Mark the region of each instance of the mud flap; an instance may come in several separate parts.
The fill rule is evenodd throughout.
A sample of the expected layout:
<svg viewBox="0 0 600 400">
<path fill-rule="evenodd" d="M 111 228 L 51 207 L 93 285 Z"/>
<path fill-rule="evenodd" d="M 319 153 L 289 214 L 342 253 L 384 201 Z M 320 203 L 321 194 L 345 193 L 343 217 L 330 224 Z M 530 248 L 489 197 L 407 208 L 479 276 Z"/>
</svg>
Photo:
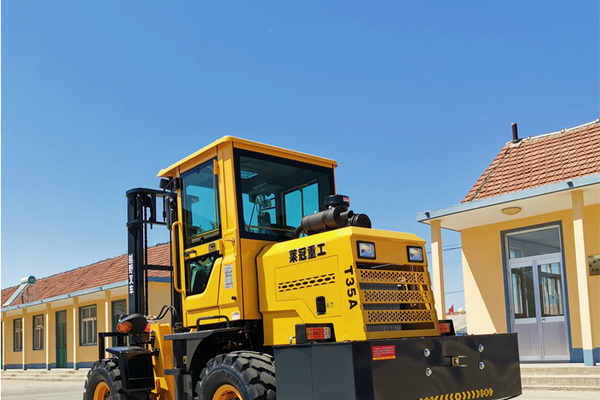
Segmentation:
<svg viewBox="0 0 600 400">
<path fill-rule="evenodd" d="M 154 390 L 155 386 L 154 379 L 154 373 L 152 363 L 152 354 L 149 350 L 139 347 L 114 347 L 106 349 L 107 352 L 116 356 L 122 376 L 123 388 L 128 391 L 147 390 Z"/>
</svg>

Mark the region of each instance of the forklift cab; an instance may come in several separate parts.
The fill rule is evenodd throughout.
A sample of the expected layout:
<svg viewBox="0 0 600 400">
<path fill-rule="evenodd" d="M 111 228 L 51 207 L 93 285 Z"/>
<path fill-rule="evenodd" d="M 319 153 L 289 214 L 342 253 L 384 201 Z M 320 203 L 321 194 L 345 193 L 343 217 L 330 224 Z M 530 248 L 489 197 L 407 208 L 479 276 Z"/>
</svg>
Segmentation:
<svg viewBox="0 0 600 400">
<path fill-rule="evenodd" d="M 255 258 L 265 246 L 292 238 L 303 217 L 321 211 L 325 206 L 325 198 L 335 193 L 334 176 L 335 161 L 286 150 L 231 137 L 225 137 L 162 171 L 157 175 L 163 179 L 161 187 L 176 192 L 177 211 L 172 223 L 175 289 L 182 297 L 183 323 L 185 327 L 195 326 L 198 319 L 209 325 L 228 319 L 232 321 L 261 318 L 258 305 Z M 210 316 L 220 316 L 211 320 Z"/>
</svg>

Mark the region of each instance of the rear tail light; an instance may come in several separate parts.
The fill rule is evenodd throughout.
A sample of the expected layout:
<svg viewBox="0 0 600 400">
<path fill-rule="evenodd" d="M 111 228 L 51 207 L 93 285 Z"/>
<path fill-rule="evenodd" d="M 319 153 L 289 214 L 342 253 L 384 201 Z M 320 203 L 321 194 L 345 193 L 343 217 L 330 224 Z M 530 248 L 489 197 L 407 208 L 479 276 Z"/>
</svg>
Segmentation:
<svg viewBox="0 0 600 400">
<path fill-rule="evenodd" d="M 440 334 L 444 336 L 454 336 L 455 334 L 454 325 L 453 327 L 453 322 L 450 318 L 450 320 L 440 320 L 438 324 L 439 330 L 440 330 Z"/>
<path fill-rule="evenodd" d="M 335 337 L 334 333 L 333 324 L 329 323 L 327 324 L 296 324 L 295 328 L 295 332 L 296 344 L 305 344 L 309 342 L 335 342 Z"/>
<path fill-rule="evenodd" d="M 306 332 L 307 340 L 311 341 L 316 340 L 324 340 L 331 339 L 331 328 L 329 327 L 315 327 L 311 328 L 307 327 Z"/>
</svg>

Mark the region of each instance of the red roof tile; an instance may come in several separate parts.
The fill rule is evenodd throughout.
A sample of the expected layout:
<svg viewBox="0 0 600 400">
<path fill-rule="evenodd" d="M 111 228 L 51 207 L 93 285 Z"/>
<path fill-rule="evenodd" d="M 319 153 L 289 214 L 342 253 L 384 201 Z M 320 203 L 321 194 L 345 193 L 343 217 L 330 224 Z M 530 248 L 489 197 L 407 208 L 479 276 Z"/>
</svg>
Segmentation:
<svg viewBox="0 0 600 400">
<path fill-rule="evenodd" d="M 461 202 L 478 200 L 559 182 L 563 182 L 575 178 L 600 173 L 600 119 L 591 123 L 554 133 L 524 139 L 517 143 L 507 143 Z"/>
<path fill-rule="evenodd" d="M 33 301 L 37 301 L 123 281 L 128 280 L 128 269 L 127 254 L 79 268 L 37 280 L 35 284 L 35 299 L 33 293 L 32 287 L 25 291 L 23 295 L 14 300 L 10 306 L 22 304 Z M 148 264 L 157 265 L 170 266 L 170 251 L 169 244 L 161 244 L 148 249 Z M 1 291 L 1 301 L 3 305 L 17 289 L 18 285 Z M 170 277 L 170 271 L 149 271 L 149 275 L 153 277 Z"/>
</svg>

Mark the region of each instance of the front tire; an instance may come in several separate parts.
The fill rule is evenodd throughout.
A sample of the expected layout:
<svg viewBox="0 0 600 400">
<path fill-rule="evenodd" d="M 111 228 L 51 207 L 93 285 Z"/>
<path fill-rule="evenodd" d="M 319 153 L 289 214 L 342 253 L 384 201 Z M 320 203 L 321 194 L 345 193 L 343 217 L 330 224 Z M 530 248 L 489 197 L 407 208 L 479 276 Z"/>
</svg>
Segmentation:
<svg viewBox="0 0 600 400">
<path fill-rule="evenodd" d="M 148 392 L 142 392 L 128 393 L 123 388 L 120 371 L 116 359 L 106 359 L 95 362 L 88 373 L 84 388 L 83 400 L 143 400 L 148 399 Z"/>
<path fill-rule="evenodd" d="M 202 371 L 196 390 L 199 400 L 276 400 L 275 385 L 275 369 L 273 357 L 267 354 L 247 351 L 239 351 L 221 355 L 210 360 Z"/>
</svg>

